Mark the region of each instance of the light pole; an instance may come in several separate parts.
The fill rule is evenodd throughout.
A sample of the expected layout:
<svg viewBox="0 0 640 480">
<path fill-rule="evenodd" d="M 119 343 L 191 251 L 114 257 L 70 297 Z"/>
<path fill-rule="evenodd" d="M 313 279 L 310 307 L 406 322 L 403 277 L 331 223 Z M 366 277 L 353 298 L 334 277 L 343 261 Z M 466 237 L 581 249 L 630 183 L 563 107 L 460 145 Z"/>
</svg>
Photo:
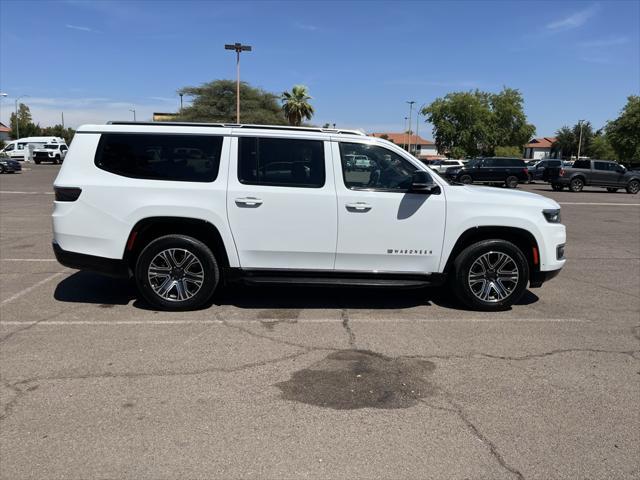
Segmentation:
<svg viewBox="0 0 640 480">
<path fill-rule="evenodd" d="M 419 124 L 419 117 L 422 111 L 427 104 L 428 103 L 424 103 L 417 111 L 416 120 L 416 142 L 418 142 L 419 136 L 418 138 Z M 417 146 L 416 148 L 416 154 L 417 152 Z M 416 157 L 417 159 L 417 154 Z"/>
<path fill-rule="evenodd" d="M 580 126 L 580 130 L 578 148 L 576 161 L 580 159 L 580 155 L 581 145 L 582 138 L 583 124 L 585 120 L 579 120 L 578 123 Z"/>
<path fill-rule="evenodd" d="M 408 117 L 405 116 L 404 119 L 404 148 L 407 148 L 407 123 Z"/>
<path fill-rule="evenodd" d="M 30 96 L 28 95 L 24 95 L 17 97 L 15 100 L 15 111 L 16 131 L 16 140 L 20 138 L 19 131 L 18 107 L 18 103 L 21 98 L 25 98 Z"/>
<path fill-rule="evenodd" d="M 408 120 L 409 129 L 408 127 L 409 133 L 409 137 L 408 152 L 411 153 L 410 148 L 411 150 L 411 132 L 410 132 L 412 121 L 412 110 L 413 104 L 417 103 L 414 101 L 408 101 L 405 103 L 408 103 L 410 107 L 409 112 L 409 122 Z"/>
<path fill-rule="evenodd" d="M 252 51 L 252 47 L 248 45 L 243 45 L 237 41 L 235 44 L 225 44 L 225 50 L 234 50 L 237 55 L 237 78 L 236 95 L 237 99 L 236 106 L 236 123 L 240 124 L 240 53 L 243 51 Z"/>
<path fill-rule="evenodd" d="M 183 109 L 183 97 L 184 93 L 183 92 L 179 92 L 180 100 L 180 115 L 182 115 Z"/>
<path fill-rule="evenodd" d="M 129 109 L 129 111 L 133 113 L 133 121 L 136 122 L 136 112 L 135 108 L 133 109 Z"/>
</svg>

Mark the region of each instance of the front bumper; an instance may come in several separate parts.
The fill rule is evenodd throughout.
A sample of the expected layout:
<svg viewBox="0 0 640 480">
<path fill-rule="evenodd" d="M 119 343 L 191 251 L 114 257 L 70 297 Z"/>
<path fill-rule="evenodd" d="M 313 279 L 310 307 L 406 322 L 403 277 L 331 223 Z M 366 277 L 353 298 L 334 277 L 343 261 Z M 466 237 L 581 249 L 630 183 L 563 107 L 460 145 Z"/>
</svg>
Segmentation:
<svg viewBox="0 0 640 480">
<path fill-rule="evenodd" d="M 530 288 L 538 288 L 542 286 L 545 282 L 550 280 L 556 277 L 560 273 L 561 269 L 546 271 L 540 271 L 532 272 L 530 276 Z"/>
<path fill-rule="evenodd" d="M 74 269 L 90 271 L 103 274 L 114 277 L 126 278 L 130 276 L 130 272 L 127 264 L 123 260 L 106 258 L 73 252 L 63 250 L 54 240 L 52 247 L 57 260 L 61 264 L 66 267 Z"/>
</svg>

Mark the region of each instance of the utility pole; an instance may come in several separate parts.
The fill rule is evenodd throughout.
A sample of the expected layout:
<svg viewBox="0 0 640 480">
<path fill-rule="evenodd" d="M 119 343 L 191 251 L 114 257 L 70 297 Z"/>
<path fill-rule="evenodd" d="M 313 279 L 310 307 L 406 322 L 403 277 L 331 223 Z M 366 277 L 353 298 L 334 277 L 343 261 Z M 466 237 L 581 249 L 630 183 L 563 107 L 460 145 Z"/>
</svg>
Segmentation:
<svg viewBox="0 0 640 480">
<path fill-rule="evenodd" d="M 18 97 L 15 99 L 15 111 L 16 131 L 16 140 L 20 138 L 19 129 L 18 107 L 18 103 L 21 98 L 30 97 L 27 95 L 23 95 Z"/>
<path fill-rule="evenodd" d="M 252 47 L 248 45 L 243 45 L 237 41 L 235 44 L 225 44 L 225 50 L 234 50 L 237 55 L 236 69 L 237 69 L 236 104 L 236 123 L 240 124 L 240 53 L 243 51 L 252 51 Z"/>
<path fill-rule="evenodd" d="M 0 122 L 1 120 L 1 104 L 2 98 L 7 97 L 8 95 L 7 93 L 1 92 L 0 93 Z"/>
<path fill-rule="evenodd" d="M 409 122 L 408 120 L 409 129 L 408 127 L 409 133 L 409 137 L 408 152 L 411 153 L 411 130 L 410 132 L 412 121 L 412 110 L 413 104 L 417 103 L 414 101 L 408 101 L 405 103 L 408 103 L 410 107 L 409 114 Z"/>
<path fill-rule="evenodd" d="M 62 127 L 64 130 L 64 112 L 61 112 L 61 115 Z"/>
<path fill-rule="evenodd" d="M 428 103 L 424 103 L 417 111 L 416 120 L 416 142 L 418 142 L 419 137 L 418 133 L 419 129 L 419 118 L 422 111 L 427 104 Z M 417 153 L 417 145 L 416 147 L 416 155 Z M 417 159 L 417 154 L 416 157 Z"/>
<path fill-rule="evenodd" d="M 580 155 L 581 145 L 582 138 L 583 124 L 585 120 L 579 120 L 580 130 L 579 138 L 578 149 L 577 154 L 576 161 L 580 159 Z"/>
<path fill-rule="evenodd" d="M 405 116 L 404 119 L 404 147 L 406 150 L 407 146 L 407 123 L 408 117 Z"/>
<path fill-rule="evenodd" d="M 136 112 L 135 108 L 133 109 L 129 109 L 129 111 L 133 113 L 133 121 L 136 122 Z"/>
<path fill-rule="evenodd" d="M 183 97 L 184 93 L 183 92 L 179 92 L 180 100 L 180 108 L 179 112 L 181 116 L 182 115 L 183 109 Z"/>
</svg>

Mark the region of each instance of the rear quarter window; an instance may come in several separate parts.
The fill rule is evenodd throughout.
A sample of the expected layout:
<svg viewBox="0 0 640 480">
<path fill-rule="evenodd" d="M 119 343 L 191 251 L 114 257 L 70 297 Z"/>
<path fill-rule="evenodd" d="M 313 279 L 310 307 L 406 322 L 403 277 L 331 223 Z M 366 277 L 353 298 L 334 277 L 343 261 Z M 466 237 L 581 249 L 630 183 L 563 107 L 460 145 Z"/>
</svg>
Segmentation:
<svg viewBox="0 0 640 480">
<path fill-rule="evenodd" d="M 223 136 L 167 134 L 108 133 L 101 135 L 95 158 L 95 165 L 100 169 L 122 176 L 133 178 L 169 181 L 212 182 L 217 178 L 223 141 Z"/>
<path fill-rule="evenodd" d="M 588 160 L 578 160 L 574 162 L 573 167 L 573 168 L 582 169 L 590 169 L 591 167 L 591 162 Z"/>
</svg>

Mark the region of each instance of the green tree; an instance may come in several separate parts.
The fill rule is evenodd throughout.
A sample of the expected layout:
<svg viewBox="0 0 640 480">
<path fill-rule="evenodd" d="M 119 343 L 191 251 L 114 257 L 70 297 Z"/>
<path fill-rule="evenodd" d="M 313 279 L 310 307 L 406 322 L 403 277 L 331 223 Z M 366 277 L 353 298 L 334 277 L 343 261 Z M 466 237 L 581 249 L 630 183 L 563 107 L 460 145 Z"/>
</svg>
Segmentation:
<svg viewBox="0 0 640 480">
<path fill-rule="evenodd" d="M 589 155 L 590 157 L 595 159 L 612 160 L 617 160 L 618 158 L 606 135 L 601 133 L 594 136 L 590 146 Z"/>
<path fill-rule="evenodd" d="M 514 157 L 521 158 L 523 153 L 522 148 L 515 146 L 496 146 L 494 153 L 495 155 L 501 157 Z"/>
<path fill-rule="evenodd" d="M 640 96 L 633 95 L 628 97 L 627 102 L 619 117 L 608 124 L 606 128 L 606 133 L 607 139 L 621 161 L 629 163 L 635 163 L 640 162 Z"/>
<path fill-rule="evenodd" d="M 523 98 L 518 90 L 505 87 L 501 92 L 494 94 L 478 90 L 466 92 L 455 92 L 447 94 L 444 98 L 439 98 L 421 111 L 428 122 L 432 122 L 435 142 L 440 151 L 448 152 L 449 156 L 460 158 L 482 155 L 494 155 L 496 147 L 515 147 L 520 153 L 523 146 L 535 133 L 535 127 L 527 122 L 523 107 Z"/>
<path fill-rule="evenodd" d="M 588 120 L 584 122 L 578 123 L 573 127 L 573 133 L 576 140 L 575 149 L 576 155 L 578 152 L 578 142 L 580 145 L 580 156 L 591 156 L 590 150 L 594 135 L 594 132 L 591 124 Z"/>
<path fill-rule="evenodd" d="M 65 128 L 61 124 L 57 124 L 52 127 L 45 127 L 41 129 L 41 135 L 46 136 L 53 136 L 60 137 L 64 138 L 67 144 L 70 144 L 75 134 L 75 130 L 69 127 Z"/>
<path fill-rule="evenodd" d="M 11 114 L 10 119 L 11 137 L 17 140 L 19 131 L 20 138 L 40 135 L 41 130 L 39 126 L 33 123 L 31 113 L 29 107 L 23 103 L 20 103 L 18 107 L 17 118 L 15 112 Z"/>
<path fill-rule="evenodd" d="M 314 109 L 307 101 L 313 98 L 309 94 L 307 87 L 303 85 L 295 85 L 290 92 L 285 91 L 282 95 L 282 110 L 290 125 L 299 126 L 302 124 L 303 119 L 310 120 L 314 113 Z"/>
<path fill-rule="evenodd" d="M 179 90 L 186 96 L 193 97 L 190 105 L 184 107 L 179 119 L 183 121 L 223 123 L 236 123 L 236 82 L 232 80 L 216 80 L 197 87 L 186 87 Z M 286 121 L 278 104 L 278 96 L 258 88 L 252 87 L 245 82 L 241 82 L 240 86 L 241 112 L 241 119 L 243 123 L 267 125 L 284 125 Z"/>
</svg>

